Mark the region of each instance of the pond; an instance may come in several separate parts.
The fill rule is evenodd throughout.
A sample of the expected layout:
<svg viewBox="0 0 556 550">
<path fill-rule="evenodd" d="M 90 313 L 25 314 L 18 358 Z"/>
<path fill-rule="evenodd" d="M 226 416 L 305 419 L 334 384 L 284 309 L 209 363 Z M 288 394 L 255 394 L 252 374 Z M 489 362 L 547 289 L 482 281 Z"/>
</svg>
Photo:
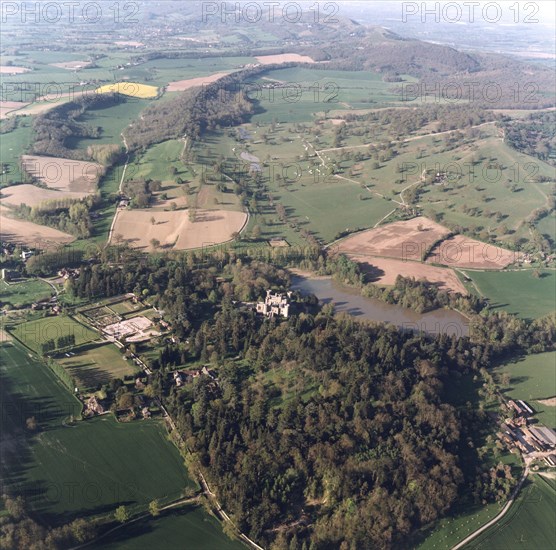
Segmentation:
<svg viewBox="0 0 556 550">
<path fill-rule="evenodd" d="M 305 294 L 314 294 L 322 304 L 333 303 L 336 312 L 345 312 L 355 317 L 392 324 L 405 330 L 412 330 L 429 334 L 439 334 L 444 333 L 449 335 L 468 336 L 469 332 L 468 319 L 457 311 L 445 309 L 439 309 L 425 313 L 421 313 L 396 305 L 386 303 L 375 298 L 368 298 L 360 295 L 359 291 L 336 282 L 329 277 L 318 277 L 294 275 L 292 279 L 292 289 Z"/>
</svg>

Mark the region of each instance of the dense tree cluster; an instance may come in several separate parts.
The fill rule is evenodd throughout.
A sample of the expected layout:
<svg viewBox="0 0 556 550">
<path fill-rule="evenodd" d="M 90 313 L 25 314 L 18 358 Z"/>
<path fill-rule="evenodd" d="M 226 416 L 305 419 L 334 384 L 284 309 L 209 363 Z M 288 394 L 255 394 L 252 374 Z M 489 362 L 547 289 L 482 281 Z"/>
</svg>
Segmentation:
<svg viewBox="0 0 556 550">
<path fill-rule="evenodd" d="M 5 512 L 0 519 L 0 547 L 9 549 L 57 550 L 77 546 L 93 539 L 96 535 L 96 523 L 83 519 L 77 519 L 65 525 L 50 529 L 30 518 L 26 510 L 26 504 L 20 495 L 15 497 L 3 494 L 3 507 Z"/>
<path fill-rule="evenodd" d="M 74 199 L 70 198 L 54 199 L 44 201 L 32 207 L 23 204 L 13 209 L 15 215 L 41 225 L 49 226 L 79 238 L 86 238 L 91 236 L 93 231 L 93 224 L 91 218 L 91 210 L 100 204 L 100 199 L 99 195 L 91 195 L 84 199 Z"/>
<path fill-rule="evenodd" d="M 28 260 L 26 264 L 26 270 L 29 275 L 54 275 L 58 269 L 66 267 L 72 267 L 80 264 L 83 258 L 83 251 L 74 249 L 63 248 L 56 251 L 50 252 L 46 252 L 32 256 Z"/>
<path fill-rule="evenodd" d="M 506 142 L 519 151 L 538 158 L 553 165 L 556 165 L 556 112 L 550 110 L 549 112 L 535 113 L 529 115 L 526 119 L 515 121 L 507 119 L 502 125 Z"/>
</svg>

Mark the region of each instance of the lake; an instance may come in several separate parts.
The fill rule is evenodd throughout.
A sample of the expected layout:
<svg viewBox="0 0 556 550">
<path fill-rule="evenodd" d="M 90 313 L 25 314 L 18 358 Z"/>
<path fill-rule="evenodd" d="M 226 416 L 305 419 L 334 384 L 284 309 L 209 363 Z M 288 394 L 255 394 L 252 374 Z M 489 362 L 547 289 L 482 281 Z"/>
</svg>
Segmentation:
<svg viewBox="0 0 556 550">
<path fill-rule="evenodd" d="M 322 304 L 333 303 L 336 312 L 345 312 L 355 317 L 375 321 L 389 323 L 405 330 L 412 330 L 434 335 L 444 333 L 449 335 L 468 336 L 469 332 L 469 320 L 457 311 L 445 309 L 439 309 L 425 313 L 421 313 L 396 305 L 386 303 L 374 298 L 368 298 L 360 295 L 359 291 L 336 282 L 329 277 L 315 277 L 292 275 L 292 289 L 305 294 L 314 294 Z"/>
</svg>

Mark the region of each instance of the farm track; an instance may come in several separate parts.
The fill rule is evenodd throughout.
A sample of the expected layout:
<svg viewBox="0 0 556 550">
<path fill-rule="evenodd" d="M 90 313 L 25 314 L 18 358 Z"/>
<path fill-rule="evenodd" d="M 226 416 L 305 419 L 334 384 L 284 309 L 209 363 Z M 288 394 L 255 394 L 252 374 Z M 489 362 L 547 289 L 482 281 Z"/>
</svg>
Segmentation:
<svg viewBox="0 0 556 550">
<path fill-rule="evenodd" d="M 124 131 L 121 135 L 126 151 L 126 160 L 123 168 L 118 190 L 119 195 L 121 195 L 126 172 L 128 167 L 130 158 L 129 149 Z M 114 229 L 117 220 L 119 209 L 117 206 L 111 225 L 108 235 L 106 245 L 104 246 L 108 246 L 111 241 Z"/>
</svg>

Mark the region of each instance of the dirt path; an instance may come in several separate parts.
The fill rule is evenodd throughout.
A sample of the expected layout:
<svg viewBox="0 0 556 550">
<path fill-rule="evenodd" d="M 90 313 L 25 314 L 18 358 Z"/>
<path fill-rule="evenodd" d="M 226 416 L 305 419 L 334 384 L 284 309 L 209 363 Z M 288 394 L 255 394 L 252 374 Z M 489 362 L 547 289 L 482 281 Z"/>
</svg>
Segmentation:
<svg viewBox="0 0 556 550">
<path fill-rule="evenodd" d="M 422 173 L 419 180 L 415 182 L 410 184 L 404 188 L 403 188 L 399 194 L 399 195 L 401 202 L 400 204 L 403 206 L 407 206 L 407 204 L 404 199 L 403 194 L 404 192 L 412 187 L 421 183 L 425 180 L 426 172 L 427 172 L 426 168 L 425 168 Z"/>
</svg>

